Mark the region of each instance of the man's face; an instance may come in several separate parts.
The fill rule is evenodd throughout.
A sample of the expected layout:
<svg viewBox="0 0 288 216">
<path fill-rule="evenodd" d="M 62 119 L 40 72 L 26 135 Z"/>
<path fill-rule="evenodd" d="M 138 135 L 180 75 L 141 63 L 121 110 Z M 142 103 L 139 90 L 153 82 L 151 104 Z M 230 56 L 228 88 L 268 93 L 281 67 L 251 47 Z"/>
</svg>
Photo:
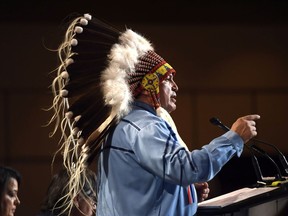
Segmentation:
<svg viewBox="0 0 288 216">
<path fill-rule="evenodd" d="M 174 80 L 172 79 L 174 78 L 173 74 L 170 74 L 166 79 L 161 82 L 160 87 L 160 99 L 161 107 L 165 109 L 169 113 L 175 110 L 176 108 L 176 92 L 178 91 L 178 87 Z"/>
<path fill-rule="evenodd" d="M 0 215 L 5 216 L 14 216 L 15 211 L 17 206 L 18 205 L 20 204 L 20 200 L 18 198 L 18 194 L 17 196 L 18 190 L 18 183 L 16 179 L 12 178 L 11 177 L 8 181 L 3 193 L 3 195 L 1 199 L 1 210 Z"/>
</svg>

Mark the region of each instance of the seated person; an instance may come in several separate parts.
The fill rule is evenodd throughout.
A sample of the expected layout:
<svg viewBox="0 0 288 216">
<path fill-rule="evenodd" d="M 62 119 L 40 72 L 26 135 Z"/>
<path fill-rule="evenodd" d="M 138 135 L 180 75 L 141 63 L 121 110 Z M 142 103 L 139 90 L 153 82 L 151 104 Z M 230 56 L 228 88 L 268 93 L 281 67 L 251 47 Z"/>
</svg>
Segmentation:
<svg viewBox="0 0 288 216">
<path fill-rule="evenodd" d="M 0 216 L 14 216 L 17 207 L 20 203 L 20 201 L 18 197 L 18 188 L 20 184 L 22 178 L 19 172 L 13 169 L 8 167 L 0 166 Z"/>
<path fill-rule="evenodd" d="M 96 205 L 96 194 L 94 190 L 92 190 L 96 188 L 96 175 L 91 170 L 87 169 L 84 180 L 84 184 L 82 188 L 79 188 L 79 191 L 73 200 L 73 205 L 70 209 L 67 200 L 71 198 L 67 196 L 68 187 L 67 186 L 69 179 L 67 172 L 64 168 L 54 175 L 50 183 L 43 203 L 41 208 L 41 212 L 36 216 L 68 216 L 66 215 L 75 216 L 90 216 L 95 215 Z"/>
</svg>

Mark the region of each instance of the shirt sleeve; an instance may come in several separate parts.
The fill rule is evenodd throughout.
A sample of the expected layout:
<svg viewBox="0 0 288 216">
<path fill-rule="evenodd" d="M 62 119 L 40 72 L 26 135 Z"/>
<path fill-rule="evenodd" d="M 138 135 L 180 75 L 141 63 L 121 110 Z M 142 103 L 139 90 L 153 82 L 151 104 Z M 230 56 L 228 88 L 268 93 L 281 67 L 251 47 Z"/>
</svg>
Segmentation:
<svg viewBox="0 0 288 216">
<path fill-rule="evenodd" d="M 208 144 L 203 146 L 201 149 L 196 149 L 192 151 L 188 151 L 178 142 L 175 134 L 172 129 L 163 122 L 158 122 L 149 124 L 139 130 L 132 148 L 139 163 L 145 168 L 157 176 L 163 178 L 171 183 L 178 184 L 184 186 L 194 183 L 208 181 L 212 179 L 221 169 L 235 154 L 239 157 L 242 152 L 244 143 L 241 137 L 233 131 L 229 131 L 221 136 L 214 139 Z"/>
</svg>

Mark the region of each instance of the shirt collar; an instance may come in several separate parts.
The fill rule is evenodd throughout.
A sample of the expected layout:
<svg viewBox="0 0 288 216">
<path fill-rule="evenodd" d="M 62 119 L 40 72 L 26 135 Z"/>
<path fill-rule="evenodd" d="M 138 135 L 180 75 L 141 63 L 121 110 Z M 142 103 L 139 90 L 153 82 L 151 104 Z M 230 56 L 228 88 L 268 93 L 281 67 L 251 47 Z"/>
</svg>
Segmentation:
<svg viewBox="0 0 288 216">
<path fill-rule="evenodd" d="M 133 104 L 133 109 L 140 109 L 138 108 L 146 110 L 154 114 L 155 115 L 156 115 L 156 111 L 153 106 L 150 105 L 144 102 L 140 101 L 134 101 Z"/>
</svg>

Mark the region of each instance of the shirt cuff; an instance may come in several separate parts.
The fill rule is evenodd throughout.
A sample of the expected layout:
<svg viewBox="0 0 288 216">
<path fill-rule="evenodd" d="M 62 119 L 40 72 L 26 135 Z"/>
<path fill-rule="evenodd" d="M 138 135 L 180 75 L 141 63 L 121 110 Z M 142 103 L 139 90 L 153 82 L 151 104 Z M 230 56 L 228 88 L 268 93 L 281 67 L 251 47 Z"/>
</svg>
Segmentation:
<svg viewBox="0 0 288 216">
<path fill-rule="evenodd" d="M 227 138 L 231 143 L 234 147 L 236 151 L 238 157 L 240 157 L 241 154 L 243 150 L 244 142 L 242 138 L 235 132 L 231 130 L 227 132 L 223 135 L 223 136 Z"/>
</svg>

